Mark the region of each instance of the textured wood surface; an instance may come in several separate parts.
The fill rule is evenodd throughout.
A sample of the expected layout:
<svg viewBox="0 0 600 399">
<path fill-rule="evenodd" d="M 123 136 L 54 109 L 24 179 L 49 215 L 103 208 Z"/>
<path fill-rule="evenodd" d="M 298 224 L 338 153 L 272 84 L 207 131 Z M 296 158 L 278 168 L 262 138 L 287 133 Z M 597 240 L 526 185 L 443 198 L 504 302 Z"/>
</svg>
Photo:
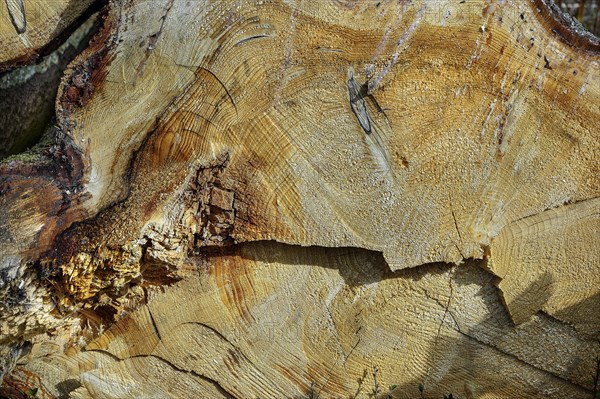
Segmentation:
<svg viewBox="0 0 600 399">
<path fill-rule="evenodd" d="M 541 310 L 584 329 L 582 331 L 592 335 L 598 333 L 600 326 L 600 296 L 598 290 L 600 286 L 600 274 L 597 269 L 600 264 L 600 250 L 597 243 L 600 232 L 600 199 L 596 198 L 574 204 L 552 209 L 536 215 L 516 221 L 506 226 L 494 240 L 489 266 L 492 271 L 503 279 L 499 285 L 513 320 L 518 323 L 528 320 L 532 315 Z M 571 313 L 564 310 L 586 302 L 588 304 L 578 312 Z"/>
<path fill-rule="evenodd" d="M 171 2 L 147 11 L 147 2 L 133 5 L 124 15 L 149 21 L 119 31 L 120 49 L 105 56 L 106 76 L 87 107 L 69 107 L 69 91 L 62 97 L 75 142 L 89 157 L 90 169 L 99 177 L 87 187 L 93 198 L 84 205 L 96 211 L 126 197 L 127 204 L 118 217 L 139 221 L 130 233 L 135 234 L 168 203 L 157 195 L 167 196 L 183 186 L 197 168 L 206 167 L 220 157 L 229 159 L 220 179 L 226 190 L 235 191 L 236 220 L 230 236 L 235 241 L 270 239 L 307 245 L 354 246 L 382 251 L 392 270 L 434 261 L 457 262 L 464 258 L 483 257 L 483 247 L 508 223 L 558 206 L 599 196 L 597 131 L 592 127 L 598 116 L 600 66 L 596 54 L 569 46 L 547 32 L 535 7 L 445 3 L 441 2 L 405 5 L 389 3 L 328 3 L 304 9 L 277 2 L 249 3 L 241 10 L 230 10 L 227 1 L 190 9 Z M 352 84 L 364 88 L 358 103 L 371 132 L 364 130 L 352 99 Z M 133 152 L 144 142 L 132 182 L 125 181 Z"/>
<path fill-rule="evenodd" d="M 23 369 L 45 374 L 49 388 L 64 380 L 78 380 L 81 384 L 73 398 L 167 397 L 186 398 L 193 392 L 201 397 L 274 398 L 308 398 L 314 382 L 314 392 L 322 398 L 369 397 L 373 389 L 372 369 L 377 366 L 380 386 L 398 385 L 393 398 L 418 398 L 418 384 L 425 382 L 427 397 L 439 397 L 450 392 L 461 398 L 587 398 L 590 394 L 580 387 L 588 385 L 589 362 L 578 362 L 596 349 L 593 341 L 584 341 L 570 326 L 541 313 L 520 326 L 514 326 L 505 310 L 493 277 L 473 261 L 459 266 L 433 264 L 391 273 L 381 254 L 358 249 L 307 248 L 267 242 L 240 245 L 194 261 L 197 273 L 151 297 L 148 304 L 128 315 L 96 339 L 79 343 L 86 351 L 73 350 L 68 357 L 41 352 L 30 357 Z"/>
<path fill-rule="evenodd" d="M 64 0 L 4 0 L 0 6 L 0 71 L 35 60 L 58 40 L 65 30 L 79 18 L 93 2 L 93 0 L 68 1 Z"/>
<path fill-rule="evenodd" d="M 381 384 L 399 386 L 393 397 L 416 397 L 423 381 L 433 398 L 452 391 L 460 398 L 589 397 L 598 326 L 600 154 L 599 137 L 600 107 L 600 44 L 557 20 L 545 2 L 367 1 L 303 2 L 267 1 L 111 1 L 101 32 L 65 74 L 56 107 L 62 135 L 42 166 L 16 162 L 3 164 L 1 236 L 5 254 L 2 298 L 21 297 L 0 320 L 0 341 L 14 353 L 20 339 L 33 342 L 31 350 L 6 378 L 14 385 L 39 375 L 49 398 L 70 392 L 72 397 L 229 397 L 309 397 L 311 382 L 321 397 L 367 397 L 372 391 L 372 368 L 378 367 Z"/>
</svg>

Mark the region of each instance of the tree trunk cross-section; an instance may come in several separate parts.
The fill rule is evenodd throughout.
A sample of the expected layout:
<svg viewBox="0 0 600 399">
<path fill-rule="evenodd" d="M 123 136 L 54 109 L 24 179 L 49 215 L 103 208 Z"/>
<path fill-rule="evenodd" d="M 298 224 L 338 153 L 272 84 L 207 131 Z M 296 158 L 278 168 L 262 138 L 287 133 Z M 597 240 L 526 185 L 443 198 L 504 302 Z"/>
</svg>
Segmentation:
<svg viewBox="0 0 600 399">
<path fill-rule="evenodd" d="M 373 396 L 373 367 L 377 367 L 381 398 L 394 383 L 393 398 L 416 397 L 421 382 L 428 397 L 493 398 L 589 398 L 600 322 L 600 83 L 600 41 L 563 21 L 545 1 L 246 1 L 114 0 L 105 7 L 101 31 L 65 73 L 56 105 L 60 134 L 41 162 L 10 161 L 0 164 L 0 237 L 3 253 L 0 269 L 0 344 L 7 360 L 0 364 L 5 386 L 20 389 L 37 386 L 45 397 L 102 398 L 175 397 L 328 398 Z"/>
</svg>

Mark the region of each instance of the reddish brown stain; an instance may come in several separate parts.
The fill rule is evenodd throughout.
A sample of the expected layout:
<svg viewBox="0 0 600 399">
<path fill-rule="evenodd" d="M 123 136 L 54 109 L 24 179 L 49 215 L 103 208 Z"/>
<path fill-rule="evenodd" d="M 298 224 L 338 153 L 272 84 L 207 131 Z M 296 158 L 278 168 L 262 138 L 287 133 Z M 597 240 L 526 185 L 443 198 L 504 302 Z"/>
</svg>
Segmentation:
<svg viewBox="0 0 600 399">
<path fill-rule="evenodd" d="M 248 308 L 246 286 L 252 286 L 249 282 L 250 277 L 246 275 L 250 272 L 246 269 L 245 260 L 236 255 L 240 252 L 240 247 L 223 247 L 222 249 L 211 254 L 211 261 L 214 265 L 211 271 L 213 275 L 222 302 L 233 312 L 237 313 L 244 322 L 251 323 L 255 321 Z"/>
<path fill-rule="evenodd" d="M 3 385 L 14 389 L 24 395 L 22 396 L 13 396 L 13 398 L 29 398 L 30 396 L 25 393 L 33 389 L 37 389 L 37 393 L 36 397 L 40 399 L 50 399 L 55 397 L 47 391 L 43 386 L 41 377 L 37 374 L 23 367 L 18 366 L 11 373 L 4 378 Z M 4 389 L 0 390 L 0 394 L 5 394 Z"/>
<path fill-rule="evenodd" d="M 9 235 L 19 235 L 20 221 L 29 218 L 31 226 L 41 222 L 42 226 L 28 247 L 20 249 L 21 255 L 30 260 L 38 259 L 44 252 L 49 251 L 56 236 L 76 221 L 86 216 L 76 206 L 87 199 L 88 195 L 82 192 L 80 187 L 84 166 L 80 152 L 74 148 L 68 138 L 49 148 L 41 150 L 37 158 L 33 161 L 13 161 L 0 163 L 0 201 L 6 209 L 10 209 L 10 218 L 8 222 Z"/>
<path fill-rule="evenodd" d="M 108 72 L 108 68 L 115 57 L 113 50 L 116 46 L 116 38 L 118 30 L 116 25 L 118 24 L 104 15 L 102 18 L 103 23 L 97 35 L 92 39 L 88 48 L 77 58 L 63 90 L 63 94 L 60 100 L 61 105 L 64 109 L 68 109 L 74 105 L 80 107 L 87 105 L 96 91 L 103 87 Z"/>
<path fill-rule="evenodd" d="M 284 376 L 290 381 L 296 385 L 305 395 L 311 395 L 311 385 L 312 381 L 306 377 L 304 371 L 301 376 L 299 373 L 295 372 L 288 366 L 281 365 L 279 364 L 275 364 L 274 367 L 276 369 Z"/>
<path fill-rule="evenodd" d="M 492 35 L 491 31 L 488 31 L 488 33 L 486 39 L 486 44 L 489 45 L 491 44 L 492 40 Z"/>
</svg>

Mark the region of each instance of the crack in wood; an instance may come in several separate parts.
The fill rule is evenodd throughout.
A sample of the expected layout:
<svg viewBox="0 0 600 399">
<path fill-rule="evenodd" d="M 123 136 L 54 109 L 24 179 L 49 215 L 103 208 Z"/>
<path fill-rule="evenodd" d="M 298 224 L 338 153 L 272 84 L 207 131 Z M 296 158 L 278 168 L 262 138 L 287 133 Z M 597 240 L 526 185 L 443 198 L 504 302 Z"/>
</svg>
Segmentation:
<svg viewBox="0 0 600 399">
<path fill-rule="evenodd" d="M 174 0 L 169 0 L 165 8 L 165 12 L 163 14 L 160 19 L 160 25 L 158 31 L 148 37 L 148 43 L 145 50 L 144 58 L 141 60 L 136 69 L 137 73 L 135 75 L 139 77 L 142 73 L 148 60 L 151 53 L 155 48 L 158 41 L 163 31 L 166 19 L 173 6 Z"/>
<path fill-rule="evenodd" d="M 240 348 L 235 345 L 226 337 L 219 331 L 213 327 L 209 325 L 199 321 L 188 321 L 190 322 L 185 322 L 179 325 L 187 325 L 185 324 L 197 325 L 206 328 L 212 332 L 218 337 L 234 348 L 236 353 L 238 353 L 257 371 L 262 374 L 259 369 L 256 365 Z"/>
<path fill-rule="evenodd" d="M 210 383 L 222 394 L 227 398 L 233 399 L 237 399 L 238 397 L 229 391 L 216 380 L 197 372 L 193 370 L 188 370 L 181 368 L 177 366 L 173 363 L 159 356 L 155 355 L 137 355 L 130 358 L 138 358 L 151 357 L 163 362 L 168 365 L 175 370 L 184 373 L 189 373 L 205 381 Z"/>
<path fill-rule="evenodd" d="M 157 336 L 160 339 L 158 340 L 162 340 L 162 338 L 156 322 L 154 316 L 150 307 L 148 305 L 147 310 L 148 308 L 148 313 L 150 317 L 151 323 Z"/>
<path fill-rule="evenodd" d="M 553 207 L 547 208 L 539 212 L 524 216 L 520 218 L 511 221 L 507 223 L 504 227 L 508 226 L 508 225 L 520 222 L 533 217 L 539 216 L 544 213 L 549 211 L 562 209 L 566 207 L 570 207 L 576 205 L 597 200 L 600 200 L 600 197 L 594 197 L 581 200 L 569 202 L 564 203 L 564 204 Z M 600 215 L 600 209 L 597 214 Z"/>
<path fill-rule="evenodd" d="M 232 104 L 236 112 L 236 115 L 238 115 L 238 111 L 237 106 L 233 98 L 228 89 L 220 78 L 213 72 L 209 69 L 202 67 L 198 67 L 198 70 L 203 70 L 215 78 L 224 90 Z"/>
<path fill-rule="evenodd" d="M 436 358 L 437 354 L 436 350 L 438 345 L 442 327 L 444 326 L 446 317 L 448 315 L 450 307 L 454 292 L 453 288 L 452 279 L 456 272 L 456 264 L 450 271 L 449 281 L 448 279 L 449 291 L 448 300 L 444 307 L 444 313 L 440 324 L 437 331 L 434 341 L 432 352 L 433 360 L 432 358 L 432 363 L 436 364 Z M 431 368 L 429 368 L 423 381 L 423 392 L 425 392 L 426 386 L 427 381 L 430 375 Z M 457 326 L 457 331 L 461 332 L 459 331 L 458 324 L 456 320 L 452 314 L 452 316 Z"/>
<path fill-rule="evenodd" d="M 147 47 L 148 52 L 149 51 L 153 50 L 156 43 L 161 35 L 163 31 L 166 19 L 173 6 L 174 0 L 169 0 L 169 1 L 166 6 L 166 9 L 164 13 L 160 19 L 161 23 L 158 31 L 149 37 L 149 43 Z"/>
<path fill-rule="evenodd" d="M 88 352 L 93 352 L 100 353 L 106 355 L 116 362 L 122 362 L 128 359 L 145 358 L 153 358 L 167 365 L 173 369 L 179 372 L 187 374 L 191 374 L 209 383 L 215 387 L 224 397 L 231 399 L 236 399 L 237 397 L 221 385 L 218 381 L 197 372 L 193 370 L 189 370 L 181 368 L 176 365 L 170 361 L 160 356 L 152 354 L 136 355 L 127 357 L 122 359 L 116 356 L 110 352 L 106 350 L 102 349 L 89 349 Z"/>
<path fill-rule="evenodd" d="M 464 245 L 464 242 L 460 232 L 455 214 L 452 203 L 451 201 L 451 213 L 454 223 L 455 228 L 457 232 L 461 245 Z M 455 244 L 455 246 L 462 258 L 465 259 L 465 256 L 459 246 Z"/>
<path fill-rule="evenodd" d="M 350 106 L 364 132 L 370 135 L 371 131 L 371 120 L 366 103 L 362 94 L 361 95 L 361 90 L 354 77 L 353 71 L 349 70 L 347 84 L 348 89 Z"/>
<path fill-rule="evenodd" d="M 457 330 L 458 333 L 467 338 L 476 342 L 481 345 L 489 348 L 503 355 L 516 361 L 521 364 L 534 369 L 544 374 L 547 374 L 556 379 L 575 387 L 591 392 L 592 391 L 585 387 L 571 381 L 549 370 L 544 369 L 530 363 L 520 358 L 516 355 L 505 351 L 489 343 L 478 338 L 463 331 Z"/>
<path fill-rule="evenodd" d="M 235 44 L 234 47 L 236 47 L 240 45 L 248 42 L 254 40 L 262 38 L 272 37 L 271 35 L 265 34 L 258 34 L 256 35 L 250 36 L 242 39 Z"/>
</svg>

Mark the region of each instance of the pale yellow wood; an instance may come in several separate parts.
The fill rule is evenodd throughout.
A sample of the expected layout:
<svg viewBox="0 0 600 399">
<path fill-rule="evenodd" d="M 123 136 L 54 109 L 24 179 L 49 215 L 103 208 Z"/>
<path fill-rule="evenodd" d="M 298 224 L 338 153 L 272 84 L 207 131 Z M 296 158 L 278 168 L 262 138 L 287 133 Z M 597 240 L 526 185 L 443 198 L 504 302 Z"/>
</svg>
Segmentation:
<svg viewBox="0 0 600 399">
<path fill-rule="evenodd" d="M 3 0 L 0 4 L 0 70 L 30 61 L 35 60 L 45 47 L 58 38 L 69 25 L 73 23 L 92 4 L 93 0 L 68 1 L 64 0 Z"/>
<path fill-rule="evenodd" d="M 585 332 L 592 335 L 600 331 L 600 274 L 599 270 L 600 260 L 600 197 L 577 203 L 549 210 L 514 222 L 506 226 L 492 242 L 489 269 L 503 279 L 499 285 L 513 320 L 517 323 L 525 322 L 535 313 L 542 310 L 567 322 L 587 320 Z M 574 314 L 564 311 L 586 301 L 587 305 Z"/>
<path fill-rule="evenodd" d="M 399 384 L 395 397 L 416 397 L 423 381 L 433 398 L 452 391 L 459 397 L 488 398 L 589 397 L 597 303 L 599 163 L 600 47 L 554 21 L 544 2 L 311 1 L 112 1 L 99 35 L 66 73 L 56 106 L 61 136 L 49 167 L 38 170 L 25 164 L 2 164 L 0 238 L 8 256 L 0 265 L 3 301 L 16 291 L 22 298 L 0 317 L 0 341 L 11 362 L 20 339 L 34 342 L 34 349 L 7 378 L 18 381 L 20 369 L 37 376 L 50 395 L 61 396 L 61 381 L 78 381 L 72 397 L 308 397 L 312 381 L 322 398 L 369 396 L 373 367 L 379 367 L 380 385 Z M 56 350 L 37 354 L 38 345 L 53 343 Z M 546 275 L 556 284 L 546 288 Z"/>
<path fill-rule="evenodd" d="M 109 363 L 70 371 L 68 378 L 80 381 L 85 391 L 95 398 L 165 397 L 178 398 L 200 397 L 219 398 L 226 392 L 237 398 L 308 398 L 312 382 L 320 398 L 369 398 L 373 388 L 372 368 L 377 366 L 380 385 L 385 391 L 390 384 L 398 385 L 393 398 L 418 398 L 418 384 L 425 382 L 427 397 L 437 398 L 450 392 L 461 398 L 586 398 L 590 395 L 579 386 L 588 386 L 592 362 L 581 362 L 596 348 L 593 340 L 584 340 L 569 326 L 548 316 L 540 314 L 521 326 L 514 326 L 504 308 L 492 275 L 484 271 L 473 261 L 461 266 L 433 265 L 391 273 L 380 254 L 358 249 L 304 248 L 273 243 L 252 243 L 208 257 L 196 274 L 154 296 L 147 305 L 127 316 L 67 361 L 74 364 L 96 357 L 110 359 Z M 30 358 L 26 367 L 48 373 L 49 389 L 59 374 L 41 363 L 65 364 L 64 356 Z M 221 388 L 217 392 L 204 391 L 187 381 L 199 379 Z M 188 392 L 180 390 L 181 385 L 190 383 Z"/>
<path fill-rule="evenodd" d="M 391 2 L 345 5 L 329 3 L 303 9 L 284 2 L 245 3 L 243 10 L 223 0 L 197 8 L 164 0 L 160 6 L 143 1 L 119 11 L 141 23 L 121 25 L 119 51 L 115 50 L 101 85 L 94 84 L 93 98 L 85 108 L 71 107 L 62 95 L 75 142 L 89 156 L 87 162 L 94 179 L 86 186 L 92 197 L 83 207 L 92 212 L 127 196 L 126 207 L 112 211 L 117 218 L 135 223 L 119 241 L 135 240 L 150 222 L 165 223 L 164 211 L 175 202 L 194 169 L 226 156 L 228 160 L 219 183 L 235 194 L 236 218 L 230 236 L 236 241 L 271 239 L 304 245 L 355 246 L 381 251 L 393 270 L 435 261 L 459 262 L 464 258 L 484 256 L 482 248 L 508 223 L 545 210 L 598 195 L 598 132 L 587 122 L 599 120 L 600 87 L 591 83 L 600 79 L 599 56 L 585 54 L 547 33 L 529 6 L 504 3 L 487 9 L 483 3 L 414 3 L 404 7 Z M 362 99 L 373 132 L 365 133 L 351 105 L 349 83 L 370 88 L 371 95 Z M 151 129 L 153 133 L 135 158 L 140 160 L 130 189 L 124 179 L 131 160 L 126 155 L 139 148 Z"/>
</svg>

